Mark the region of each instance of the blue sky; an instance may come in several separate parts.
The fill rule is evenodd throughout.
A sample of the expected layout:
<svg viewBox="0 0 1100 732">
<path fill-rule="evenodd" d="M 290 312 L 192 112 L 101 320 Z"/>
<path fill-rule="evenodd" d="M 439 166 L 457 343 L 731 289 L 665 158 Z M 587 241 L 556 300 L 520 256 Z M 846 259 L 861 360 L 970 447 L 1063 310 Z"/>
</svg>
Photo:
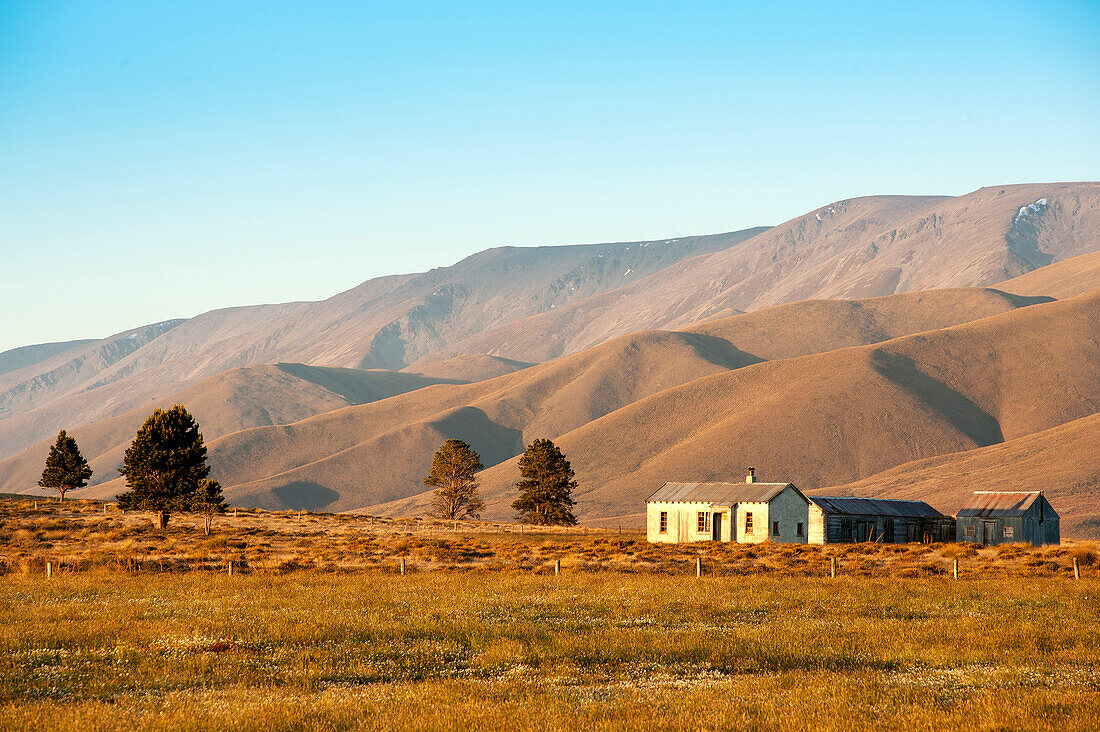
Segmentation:
<svg viewBox="0 0 1100 732">
<path fill-rule="evenodd" d="M 225 306 L 326 297 L 374 276 L 446 265 L 485 247 L 657 238 L 775 224 L 837 199 L 879 193 L 960 194 L 988 184 L 1100 179 L 1100 3 L 993 3 L 630 3 L 30 2 L 0 1 L 0 347 L 105 335 L 130 327 Z"/>
</svg>

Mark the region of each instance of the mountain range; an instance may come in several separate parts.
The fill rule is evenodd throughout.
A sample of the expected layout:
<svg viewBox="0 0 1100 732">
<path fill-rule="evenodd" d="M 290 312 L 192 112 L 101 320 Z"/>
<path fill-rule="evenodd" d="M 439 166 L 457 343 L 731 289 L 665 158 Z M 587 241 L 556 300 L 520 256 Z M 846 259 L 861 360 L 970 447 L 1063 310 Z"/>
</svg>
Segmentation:
<svg viewBox="0 0 1100 732">
<path fill-rule="evenodd" d="M 577 513 L 582 522 L 638 524 L 646 496 L 666 480 L 722 480 L 753 465 L 768 479 L 789 480 L 810 491 L 922 498 L 949 512 L 978 487 L 1043 487 L 1063 512 L 1066 535 L 1100 536 L 1100 238 L 1100 183 L 993 186 L 960 197 L 876 196 L 836 202 L 777 226 L 716 235 L 645 242 L 486 250 L 447 268 L 375 279 L 325 301 L 235 308 L 138 328 L 107 339 L 24 347 L 0 355 L 0 492 L 31 490 L 53 435 L 62 426 L 75 436 L 96 470 L 89 496 L 109 496 L 124 488 L 115 471 L 125 447 L 153 406 L 183 403 L 197 415 L 207 439 L 213 470 L 232 503 L 265 507 L 363 511 L 393 515 L 425 513 L 428 505 L 422 484 L 436 446 L 450 436 L 470 441 L 488 467 L 480 476 L 489 518 L 508 517 L 518 454 L 535 437 L 552 437 L 578 471 Z"/>
</svg>

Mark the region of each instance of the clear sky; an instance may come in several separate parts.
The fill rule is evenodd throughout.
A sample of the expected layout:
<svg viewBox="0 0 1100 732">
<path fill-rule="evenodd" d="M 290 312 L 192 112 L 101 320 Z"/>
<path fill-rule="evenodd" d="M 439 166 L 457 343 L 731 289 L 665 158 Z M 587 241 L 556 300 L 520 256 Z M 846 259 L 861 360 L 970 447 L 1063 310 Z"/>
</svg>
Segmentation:
<svg viewBox="0 0 1100 732">
<path fill-rule="evenodd" d="M 654 238 L 775 224 L 837 199 L 870 193 L 961 194 L 985 185 L 1100 178 L 1100 2 L 792 3 L 402 2 L 56 2 L 0 0 L 0 349 L 37 342 L 104 336 L 134 326 L 224 306 L 326 297 L 374 276 L 446 265 L 487 246 L 556 244 Z"/>
</svg>

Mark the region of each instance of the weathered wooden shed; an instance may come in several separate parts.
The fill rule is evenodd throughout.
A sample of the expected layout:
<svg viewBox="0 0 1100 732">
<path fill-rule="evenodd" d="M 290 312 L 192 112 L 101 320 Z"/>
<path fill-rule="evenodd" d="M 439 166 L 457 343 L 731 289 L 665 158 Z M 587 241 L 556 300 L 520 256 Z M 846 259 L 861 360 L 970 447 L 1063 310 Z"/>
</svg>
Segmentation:
<svg viewBox="0 0 1100 732">
<path fill-rule="evenodd" d="M 647 499 L 647 537 L 650 542 L 678 543 L 710 540 L 727 542 L 756 543 L 768 540 L 787 543 L 806 543 L 809 501 L 792 483 L 756 483 L 752 471 L 743 483 L 722 482 L 666 483 Z"/>
<path fill-rule="evenodd" d="M 987 545 L 1018 542 L 1026 542 L 1037 546 L 1060 543 L 1059 516 L 1047 500 L 1042 491 L 1010 492 L 976 491 L 968 502 L 957 514 L 957 541 L 977 542 Z"/>
<path fill-rule="evenodd" d="M 953 541 L 955 536 L 955 520 L 922 501 L 883 499 L 877 498 L 809 496 L 809 543 L 841 543 L 860 542 L 903 543 L 919 541 Z"/>
</svg>

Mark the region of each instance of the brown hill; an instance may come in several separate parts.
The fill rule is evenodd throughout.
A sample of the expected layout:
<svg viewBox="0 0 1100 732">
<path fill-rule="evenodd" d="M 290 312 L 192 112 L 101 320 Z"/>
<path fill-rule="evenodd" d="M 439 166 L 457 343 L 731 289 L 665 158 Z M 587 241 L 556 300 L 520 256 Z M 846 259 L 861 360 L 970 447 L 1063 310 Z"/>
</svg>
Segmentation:
<svg viewBox="0 0 1100 732">
<path fill-rule="evenodd" d="M 648 493 L 667 480 L 718 480 L 741 474 L 749 464 L 760 469 L 766 478 L 788 480 L 808 489 L 851 482 L 915 460 L 992 445 L 1047 429 L 1100 411 L 1100 293 L 1024 308 L 958 326 L 899 338 L 885 343 L 763 363 L 701 378 L 634 403 L 556 438 L 578 472 L 578 516 L 586 519 L 634 513 L 641 508 Z M 483 491 L 492 517 L 507 515 L 512 483 L 518 474 L 514 458 L 482 472 Z M 421 511 L 428 494 L 372 509 L 387 514 Z"/>
<path fill-rule="evenodd" d="M 426 362 L 474 352 L 538 363 L 636 330 L 683 327 L 733 313 L 808 298 L 860 297 L 959 285 L 985 285 L 1093 249 L 1100 220 L 1100 184 L 1080 183 L 987 188 L 958 198 L 882 196 L 840 201 L 774 228 L 652 242 L 486 250 L 452 266 L 423 273 L 377 278 L 322 302 L 260 306 L 214 311 L 187 321 L 117 359 L 88 368 L 86 362 L 63 364 L 50 360 L 0 376 L 0 458 L 50 436 L 60 424 L 78 424 L 113 417 L 186 388 L 227 369 L 277 361 L 348 367 L 427 370 Z"/>
<path fill-rule="evenodd" d="M 937 291 L 852 302 L 807 302 L 743 315 L 702 325 L 699 332 L 645 332 L 617 339 L 587 351 L 478 384 L 434 387 L 363 406 L 343 409 L 282 427 L 260 428 L 232 434 L 212 443 L 211 454 L 215 472 L 235 501 L 270 507 L 321 507 L 347 509 L 417 493 L 435 447 L 450 436 L 470 440 L 488 466 L 516 455 L 533 436 L 559 436 L 644 398 L 702 377 L 757 363 L 765 357 L 786 357 L 879 341 L 985 315 L 1007 312 L 1034 301 L 990 290 L 938 290 Z"/>
<path fill-rule="evenodd" d="M 278 364 L 230 370 L 167 398 L 113 418 L 69 429 L 95 472 L 90 483 L 96 485 L 115 478 L 125 449 L 153 408 L 182 403 L 196 416 L 208 443 L 218 437 L 260 425 L 285 424 L 350 405 L 374 401 L 446 381 L 413 374 L 304 366 L 300 364 Z M 35 486 L 53 438 L 43 441 L 0 463 L 0 492 L 14 492 Z M 89 496 L 99 495 L 103 492 L 90 489 Z"/>
<path fill-rule="evenodd" d="M 987 447 L 910 462 L 846 485 L 826 487 L 818 491 L 823 494 L 922 499 L 933 497 L 935 508 L 955 514 L 974 490 L 1043 490 L 1061 516 L 1062 536 L 1070 538 L 1100 538 L 1100 414 L 1094 414 L 1052 428 Z"/>
<path fill-rule="evenodd" d="M 960 197 L 919 197 L 877 196 L 840 201 L 772 228 L 736 247 L 685 261 L 636 283 L 458 341 L 438 350 L 436 359 L 463 352 L 481 352 L 525 360 L 542 361 L 586 348 L 619 334 L 647 328 L 680 328 L 721 315 L 814 298 L 857 298 L 950 287 L 987 286 L 1048 264 L 1093 251 L 1100 243 L 1100 183 L 1059 183 L 984 188 Z"/>
<path fill-rule="evenodd" d="M 500 247 L 475 254 L 454 265 L 419 274 L 375 278 L 322 302 L 232 308 L 210 312 L 175 325 L 171 332 L 89 370 L 86 364 L 48 362 L 0 377 L 0 420 L 22 415 L 29 416 L 0 430 L 0 458 L 55 433 L 59 424 L 80 424 L 118 415 L 230 369 L 259 363 L 294 362 L 327 366 L 400 369 L 447 344 L 496 325 L 562 306 L 654 273 L 686 258 L 734 246 L 764 229 L 758 228 L 739 232 L 659 241 L 531 248 Z"/>
<path fill-rule="evenodd" d="M 1073 297 L 1100 289 L 1100 251 L 1081 255 L 1055 264 L 1050 265 L 995 285 L 1000 290 L 1021 295 L 1045 295 L 1059 299 Z M 1096 238 L 1100 241 L 1100 233 Z"/>
</svg>

